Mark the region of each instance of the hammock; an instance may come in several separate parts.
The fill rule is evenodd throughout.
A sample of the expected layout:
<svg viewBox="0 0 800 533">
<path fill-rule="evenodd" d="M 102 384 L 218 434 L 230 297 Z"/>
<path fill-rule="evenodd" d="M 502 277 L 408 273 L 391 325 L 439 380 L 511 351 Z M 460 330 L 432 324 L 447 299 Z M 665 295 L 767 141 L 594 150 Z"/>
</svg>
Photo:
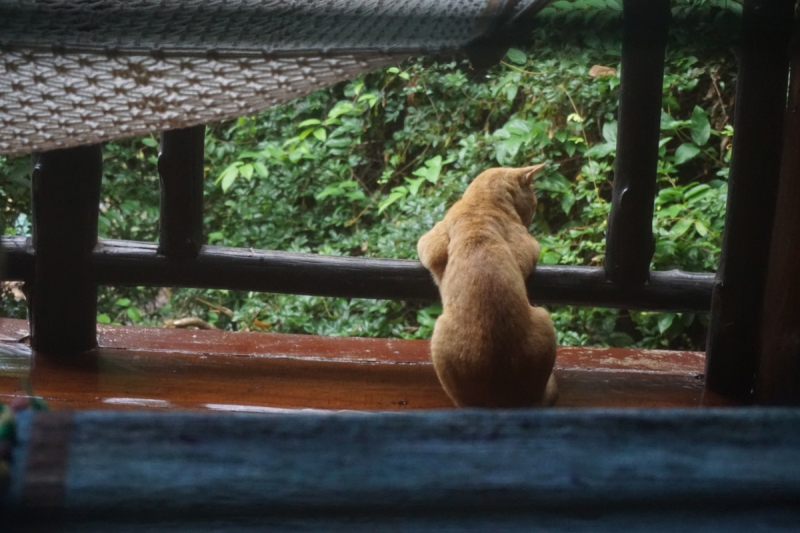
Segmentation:
<svg viewBox="0 0 800 533">
<path fill-rule="evenodd" d="M 416 55 L 466 53 L 479 68 L 499 59 L 513 36 L 550 0 L 0 0 L 0 154 L 51 150 L 174 129 L 252 114 L 362 73 Z"/>
</svg>

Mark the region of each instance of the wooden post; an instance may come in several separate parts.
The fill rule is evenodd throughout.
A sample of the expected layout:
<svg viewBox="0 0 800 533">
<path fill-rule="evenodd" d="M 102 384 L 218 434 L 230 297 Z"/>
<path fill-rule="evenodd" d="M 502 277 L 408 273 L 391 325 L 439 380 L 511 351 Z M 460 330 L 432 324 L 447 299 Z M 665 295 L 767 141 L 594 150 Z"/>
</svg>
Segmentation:
<svg viewBox="0 0 800 533">
<path fill-rule="evenodd" d="M 709 391 L 745 401 L 751 397 L 758 360 L 760 323 L 781 161 L 783 119 L 786 103 L 788 68 L 788 48 L 794 17 L 795 0 L 745 0 L 743 8 L 743 30 L 735 108 L 735 134 L 729 178 L 727 208 L 721 257 L 713 292 L 706 361 L 706 386 Z"/>
<path fill-rule="evenodd" d="M 171 258 L 197 257 L 203 242 L 203 216 L 204 140 L 205 126 L 199 126 L 163 132 L 161 136 L 161 150 L 158 160 L 158 166 L 161 188 L 159 243 L 158 253 Z"/>
<path fill-rule="evenodd" d="M 783 157 L 767 276 L 761 332 L 761 345 L 755 390 L 757 402 L 772 404 L 800 404 L 800 274 L 800 140 L 800 42 L 797 38 L 800 33 L 800 24 L 796 23 L 791 67 L 790 100 L 784 126 L 784 142 Z"/>
<path fill-rule="evenodd" d="M 91 280 L 92 252 L 97 243 L 98 208 L 102 173 L 102 152 L 100 144 L 41 153 L 35 156 L 32 184 L 33 240 L 35 259 L 33 292 L 30 305 L 30 322 L 32 347 L 39 352 L 61 355 L 85 351 L 96 348 L 97 285 Z"/>
<path fill-rule="evenodd" d="M 630 285 L 641 285 L 647 282 L 655 246 L 652 228 L 653 209 L 655 193 L 665 51 L 671 14 L 669 0 L 624 0 L 624 24 L 617 143 L 611 210 L 608 220 L 605 267 L 607 279 L 617 284 Z"/>
</svg>

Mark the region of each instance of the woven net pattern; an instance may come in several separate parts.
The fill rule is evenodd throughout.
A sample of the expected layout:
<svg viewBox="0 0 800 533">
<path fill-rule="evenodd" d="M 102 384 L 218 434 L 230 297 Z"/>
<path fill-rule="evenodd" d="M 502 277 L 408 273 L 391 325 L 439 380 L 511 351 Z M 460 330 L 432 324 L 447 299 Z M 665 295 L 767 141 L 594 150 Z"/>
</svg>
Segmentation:
<svg viewBox="0 0 800 533">
<path fill-rule="evenodd" d="M 9 0 L 0 0 L 0 154 L 49 150 L 195 125 L 254 113 L 411 55 L 457 51 L 497 28 L 501 22 L 518 16 L 527 6 L 540 0 Z"/>
</svg>

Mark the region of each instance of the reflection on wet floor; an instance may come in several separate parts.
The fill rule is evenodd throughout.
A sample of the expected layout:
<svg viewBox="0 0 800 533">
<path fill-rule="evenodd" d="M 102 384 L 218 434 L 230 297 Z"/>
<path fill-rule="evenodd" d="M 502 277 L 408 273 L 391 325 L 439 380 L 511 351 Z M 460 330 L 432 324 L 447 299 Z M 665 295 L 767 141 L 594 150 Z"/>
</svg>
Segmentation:
<svg viewBox="0 0 800 533">
<path fill-rule="evenodd" d="M 395 410 L 452 408 L 452 404 L 440 386 L 429 360 L 428 341 L 388 339 L 342 338 L 238 332 L 204 331 L 104 326 L 99 329 L 99 350 L 76 356 L 33 355 L 24 340 L 26 332 L 25 322 L 0 318 L 0 401 L 27 394 L 22 384 L 24 380 L 54 408 L 93 409 L 127 409 L 228 411 L 269 413 L 294 412 L 298 410 Z M 558 407 L 690 407 L 700 405 L 704 359 L 702 353 L 568 347 L 559 350 L 556 373 L 561 391 Z"/>
</svg>

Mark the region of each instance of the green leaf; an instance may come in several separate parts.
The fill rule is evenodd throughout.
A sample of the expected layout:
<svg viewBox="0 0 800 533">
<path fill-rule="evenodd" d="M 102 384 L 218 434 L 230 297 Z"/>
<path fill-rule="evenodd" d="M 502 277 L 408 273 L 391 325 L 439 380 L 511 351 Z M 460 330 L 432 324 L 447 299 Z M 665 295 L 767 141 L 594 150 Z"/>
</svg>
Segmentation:
<svg viewBox="0 0 800 533">
<path fill-rule="evenodd" d="M 518 92 L 519 86 L 515 84 L 511 85 L 506 86 L 506 95 L 508 102 L 513 102 L 516 97 Z"/>
<path fill-rule="evenodd" d="M 325 129 L 323 128 L 318 128 L 314 130 L 313 135 L 316 138 L 320 141 L 323 142 L 325 141 L 327 137 L 327 133 Z"/>
<path fill-rule="evenodd" d="M 412 196 L 416 196 L 420 187 L 422 183 L 426 181 L 426 177 L 422 177 L 417 179 L 413 179 L 405 178 L 405 180 L 409 185 L 408 190 Z"/>
<path fill-rule="evenodd" d="M 310 134 L 314 132 L 315 128 L 307 128 L 298 135 L 297 138 L 298 140 L 302 140 L 309 136 Z"/>
<path fill-rule="evenodd" d="M 220 177 L 221 181 L 221 187 L 223 192 L 227 192 L 238 176 L 239 172 L 238 166 L 234 166 L 232 165 L 226 169 Z"/>
<path fill-rule="evenodd" d="M 408 188 L 400 186 L 402 187 L 395 187 L 390 195 L 384 200 L 380 202 L 379 207 L 378 214 L 381 214 L 384 210 L 397 201 L 406 197 L 408 193 Z"/>
<path fill-rule="evenodd" d="M 357 102 L 366 101 L 371 105 L 379 98 L 374 94 L 369 92 L 360 96 L 357 100 Z"/>
<path fill-rule="evenodd" d="M 139 323 L 142 319 L 141 315 L 139 311 L 135 306 L 132 306 L 127 308 L 126 312 L 129 318 L 135 323 Z"/>
<path fill-rule="evenodd" d="M 344 136 L 344 137 L 329 138 L 325 143 L 326 146 L 333 148 L 344 148 L 350 146 L 354 141 L 349 137 Z"/>
<path fill-rule="evenodd" d="M 553 173 L 548 173 L 541 177 L 537 177 L 535 185 L 536 189 L 562 193 L 570 190 L 570 183 L 565 176 L 559 173 L 555 172 Z"/>
<path fill-rule="evenodd" d="M 666 131 L 673 131 L 679 128 L 684 127 L 690 125 L 690 121 L 682 121 L 676 120 L 667 113 L 662 111 L 660 123 L 660 129 Z"/>
<path fill-rule="evenodd" d="M 117 305 L 122 307 L 126 307 L 130 306 L 131 302 L 130 299 L 126 298 L 120 298 L 114 303 Z"/>
<path fill-rule="evenodd" d="M 525 53 L 518 49 L 514 48 L 510 48 L 507 53 L 508 58 L 514 63 L 519 64 L 523 64 L 527 62 L 527 57 Z"/>
<path fill-rule="evenodd" d="M 280 159 L 284 156 L 285 152 L 280 148 L 276 146 L 272 145 L 268 145 L 263 148 L 261 153 L 265 156 L 275 159 Z"/>
<path fill-rule="evenodd" d="M 549 265 L 553 265 L 558 264 L 562 256 L 556 252 L 543 249 L 540 258 L 540 263 Z"/>
<path fill-rule="evenodd" d="M 531 128 L 528 122 L 520 119 L 513 119 L 502 128 L 513 135 L 521 135 L 525 136 L 531 132 Z"/>
<path fill-rule="evenodd" d="M 674 162 L 677 166 L 690 160 L 700 153 L 701 149 L 692 144 L 684 143 L 676 149 Z"/>
<path fill-rule="evenodd" d="M 348 101 L 343 101 L 336 104 L 331 110 L 328 114 L 328 120 L 334 119 L 344 114 L 348 113 L 354 109 L 354 107 L 352 103 Z"/>
<path fill-rule="evenodd" d="M 254 169 L 253 165 L 248 163 L 239 167 L 239 171 L 240 175 L 249 181 L 253 177 Z"/>
<path fill-rule="evenodd" d="M 685 211 L 685 205 L 679 203 L 675 203 L 666 208 L 657 211 L 657 218 L 661 219 L 666 218 L 675 218 L 680 214 Z"/>
<path fill-rule="evenodd" d="M 412 174 L 424 178 L 435 185 L 439 179 L 442 167 L 442 166 L 453 161 L 450 160 L 442 162 L 442 157 L 438 155 L 429 159 L 424 162 L 425 167 L 416 169 Z"/>
<path fill-rule="evenodd" d="M 224 236 L 222 232 L 213 232 L 208 234 L 208 243 L 211 244 L 216 241 L 221 240 L 225 237 Z"/>
<path fill-rule="evenodd" d="M 262 178 L 266 178 L 270 175 L 269 174 L 268 170 L 264 163 L 260 162 L 261 161 L 257 161 L 253 163 L 253 166 L 257 174 Z"/>
<path fill-rule="evenodd" d="M 562 197 L 561 202 L 561 206 L 564 212 L 564 213 L 568 215 L 571 209 L 574 204 L 576 199 L 574 195 L 571 191 L 567 191 Z"/>
<path fill-rule="evenodd" d="M 111 321 L 110 317 L 106 314 L 98 314 L 96 319 L 98 323 L 105 324 L 109 324 L 112 322 Z"/>
<path fill-rule="evenodd" d="M 607 143 L 616 145 L 618 125 L 616 121 L 604 123 L 602 130 L 603 137 Z"/>
<path fill-rule="evenodd" d="M 396 74 L 400 72 L 398 68 L 396 67 L 391 67 L 387 69 L 387 73 L 394 74 Z"/>
<path fill-rule="evenodd" d="M 693 225 L 694 221 L 689 219 L 684 218 L 675 223 L 670 230 L 669 233 L 670 238 L 675 239 L 681 236 Z"/>
<path fill-rule="evenodd" d="M 297 128 L 302 129 L 308 126 L 313 125 L 317 125 L 321 124 L 321 121 L 317 119 L 307 119 L 298 124 Z"/>
<path fill-rule="evenodd" d="M 711 129 L 707 114 L 703 109 L 698 106 L 695 106 L 691 118 L 691 135 L 692 139 L 696 145 L 701 146 L 705 145 L 709 138 Z"/>
<path fill-rule="evenodd" d="M 694 225 L 696 230 L 699 235 L 703 237 L 707 236 L 708 232 L 708 228 L 701 222 L 700 221 L 696 221 Z"/>
<path fill-rule="evenodd" d="M 658 324 L 659 332 L 663 334 L 672 324 L 677 314 L 671 313 L 662 313 L 658 320 Z"/>
<path fill-rule="evenodd" d="M 154 139 L 150 137 L 146 137 L 142 139 L 142 143 L 147 146 L 150 147 L 157 147 L 159 143 Z"/>
<path fill-rule="evenodd" d="M 510 72 L 498 80 L 495 84 L 492 89 L 491 94 L 493 98 L 497 96 L 501 90 L 509 84 L 515 77 L 515 72 Z"/>
<path fill-rule="evenodd" d="M 693 200 L 697 200 L 703 197 L 706 192 L 711 190 L 710 186 L 706 184 L 699 184 L 686 191 L 684 194 L 684 200 L 688 202 L 688 201 Z"/>
<path fill-rule="evenodd" d="M 616 148 L 616 144 L 610 143 L 601 143 L 593 146 L 583 154 L 587 157 L 591 157 L 602 158 L 607 156 L 610 154 L 615 152 Z"/>
<path fill-rule="evenodd" d="M 442 307 L 440 303 L 437 303 L 422 309 L 417 314 L 417 321 L 421 326 L 425 326 L 429 328 L 433 328 L 437 317 L 442 314 Z"/>
</svg>

